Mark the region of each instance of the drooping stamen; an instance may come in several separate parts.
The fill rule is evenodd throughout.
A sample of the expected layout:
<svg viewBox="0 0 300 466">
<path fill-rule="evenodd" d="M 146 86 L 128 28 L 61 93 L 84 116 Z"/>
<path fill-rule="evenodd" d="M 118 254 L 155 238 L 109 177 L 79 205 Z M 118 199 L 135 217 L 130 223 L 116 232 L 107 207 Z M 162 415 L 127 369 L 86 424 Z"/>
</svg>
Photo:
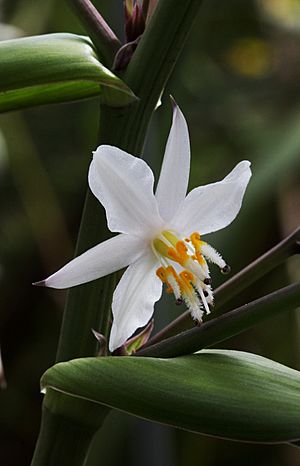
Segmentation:
<svg viewBox="0 0 300 466">
<path fill-rule="evenodd" d="M 229 274 L 231 271 L 231 267 L 227 264 L 221 269 L 221 273 L 225 274 Z"/>
<path fill-rule="evenodd" d="M 199 300 L 197 295 L 194 290 L 193 283 L 194 277 L 192 273 L 184 269 L 179 275 L 180 279 L 180 287 L 183 298 L 192 316 L 197 322 L 201 323 L 202 321 L 203 312 L 201 308 L 201 304 Z"/>
<path fill-rule="evenodd" d="M 223 273 L 227 273 L 230 269 L 221 256 L 215 249 L 205 242 L 201 240 L 201 235 L 197 232 L 193 233 L 189 238 L 181 239 L 172 231 L 163 231 L 152 243 L 152 247 L 155 254 L 161 263 L 162 267 L 157 270 L 157 275 L 166 286 L 168 293 L 173 293 L 177 304 L 181 304 L 184 301 L 195 320 L 201 323 L 203 312 L 202 305 L 207 315 L 211 312 L 210 308 L 213 304 L 213 294 L 210 286 L 211 280 L 207 260 L 218 265 Z M 170 265 L 169 260 L 176 264 L 177 267 Z M 178 270 L 181 266 L 183 270 Z"/>
<path fill-rule="evenodd" d="M 166 284 L 167 288 L 167 290 L 166 288 L 167 293 L 173 293 L 175 297 L 176 301 L 177 300 L 181 299 L 181 295 L 180 288 L 178 283 L 179 279 L 177 274 L 173 267 L 172 266 L 169 266 L 165 267 L 160 267 L 156 272 L 157 275 L 164 284 Z"/>
<path fill-rule="evenodd" d="M 226 263 L 222 257 L 212 246 L 205 242 L 201 242 L 201 249 L 202 253 L 206 259 L 215 264 L 218 265 L 221 270 L 221 272 L 225 273 L 229 273 L 230 269 L 229 265 L 227 264 Z"/>
<path fill-rule="evenodd" d="M 174 296 L 175 296 L 176 302 L 181 299 L 181 295 L 178 276 L 175 270 L 172 266 L 168 266 L 166 269 L 167 279 L 170 287 L 172 288 Z"/>
<path fill-rule="evenodd" d="M 204 306 L 205 311 L 207 315 L 211 312 L 209 307 L 208 304 L 208 300 L 210 300 L 211 301 L 209 293 L 213 294 L 212 293 L 208 286 L 205 286 L 201 281 L 196 278 L 194 278 L 192 282 L 192 283 Z"/>
</svg>

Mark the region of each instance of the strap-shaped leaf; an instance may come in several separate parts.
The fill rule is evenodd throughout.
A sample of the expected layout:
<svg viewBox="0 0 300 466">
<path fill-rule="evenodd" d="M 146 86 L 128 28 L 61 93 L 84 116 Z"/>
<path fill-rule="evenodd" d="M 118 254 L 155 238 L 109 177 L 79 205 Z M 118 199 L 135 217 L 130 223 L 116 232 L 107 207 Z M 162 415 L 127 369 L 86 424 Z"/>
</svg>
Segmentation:
<svg viewBox="0 0 300 466">
<path fill-rule="evenodd" d="M 259 442 L 285 442 L 300 439 L 300 373 L 283 365 L 253 354 L 235 351 L 219 350 L 205 350 L 196 354 L 170 359 L 134 357 L 106 357 L 78 359 L 56 365 L 49 369 L 42 378 L 42 387 L 85 399 L 124 411 L 143 418 L 200 433 L 232 439 Z"/>
<path fill-rule="evenodd" d="M 125 106 L 137 99 L 126 84 L 101 64 L 89 38 L 72 34 L 60 34 L 43 35 L 0 42 L 0 112 L 18 109 L 37 105 L 70 101 L 99 95 L 107 105 L 119 107 Z"/>
</svg>

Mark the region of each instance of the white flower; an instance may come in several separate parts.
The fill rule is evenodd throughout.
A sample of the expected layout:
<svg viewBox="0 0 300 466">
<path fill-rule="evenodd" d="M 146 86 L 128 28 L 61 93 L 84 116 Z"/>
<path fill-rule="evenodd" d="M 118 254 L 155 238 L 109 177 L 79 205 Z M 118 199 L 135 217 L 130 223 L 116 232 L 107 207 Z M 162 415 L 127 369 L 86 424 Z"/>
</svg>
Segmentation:
<svg viewBox="0 0 300 466">
<path fill-rule="evenodd" d="M 216 263 L 225 272 L 229 269 L 222 257 L 211 246 L 204 242 L 200 236 L 222 229 L 231 223 L 239 212 L 245 190 L 251 176 L 250 162 L 242 161 L 221 181 L 196 188 L 186 195 L 190 168 L 190 148 L 187 124 L 178 106 L 174 104 L 172 125 L 168 139 L 160 175 L 155 194 L 153 190 L 154 179 L 152 171 L 145 162 L 115 147 L 106 145 L 99 146 L 95 152 L 89 170 L 89 186 L 106 210 L 108 229 L 121 234 L 99 244 L 77 257 L 44 281 L 37 283 L 54 288 L 67 288 L 102 277 L 123 268 L 127 268 L 114 292 L 112 304 L 113 322 L 109 344 L 110 352 L 121 346 L 140 327 L 146 325 L 153 313 L 155 303 L 162 295 L 162 281 L 167 287 L 167 291 L 173 293 L 177 302 L 186 304 L 194 319 L 200 322 L 204 311 L 210 312 L 209 306 L 213 299 L 210 283 L 209 271 L 206 260 Z"/>
</svg>

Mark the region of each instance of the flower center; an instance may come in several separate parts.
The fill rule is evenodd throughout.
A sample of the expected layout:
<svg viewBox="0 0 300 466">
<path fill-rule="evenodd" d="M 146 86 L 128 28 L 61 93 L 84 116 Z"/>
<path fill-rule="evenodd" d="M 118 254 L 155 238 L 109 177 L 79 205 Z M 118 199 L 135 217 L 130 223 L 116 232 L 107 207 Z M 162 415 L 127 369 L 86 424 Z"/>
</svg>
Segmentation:
<svg viewBox="0 0 300 466">
<path fill-rule="evenodd" d="M 207 260 L 218 265 L 223 273 L 228 273 L 230 269 L 221 256 L 212 246 L 202 240 L 198 232 L 192 233 L 189 238 L 180 239 L 175 232 L 167 230 L 163 232 L 152 241 L 152 248 L 161 265 L 155 273 L 166 286 L 167 293 L 173 293 L 177 304 L 181 304 L 184 301 L 193 318 L 198 322 L 202 322 L 203 312 L 210 313 L 209 305 L 213 305 L 213 295 L 211 287 L 211 280 Z"/>
</svg>

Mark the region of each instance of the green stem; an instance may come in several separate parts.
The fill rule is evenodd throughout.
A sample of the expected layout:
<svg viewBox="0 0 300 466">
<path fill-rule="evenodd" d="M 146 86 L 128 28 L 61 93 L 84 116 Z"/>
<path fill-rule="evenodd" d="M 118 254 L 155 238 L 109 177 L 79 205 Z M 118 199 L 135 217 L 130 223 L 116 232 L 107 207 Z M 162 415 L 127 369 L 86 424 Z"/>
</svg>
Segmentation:
<svg viewBox="0 0 300 466">
<path fill-rule="evenodd" d="M 47 389 L 43 406 L 42 420 L 41 429 L 35 453 L 32 462 L 32 466 L 65 466 L 71 464 L 74 466 L 81 466 L 85 460 L 90 443 L 95 433 L 102 424 L 109 409 L 88 401 L 67 396 L 51 389 Z"/>
<path fill-rule="evenodd" d="M 104 61 L 106 66 L 110 66 L 113 62 L 115 55 L 121 46 L 120 41 L 95 7 L 90 0 L 69 0 L 78 17 L 85 27 L 87 32 Z"/>
<path fill-rule="evenodd" d="M 74 466 L 81 466 L 86 457 L 86 453 L 96 429 L 83 426 L 81 422 L 75 423 L 60 415 L 54 414 L 46 408 L 43 408 L 43 412 L 41 428 L 39 437 L 34 456 L 32 462 L 32 466 L 40 465 L 47 466 L 65 466 L 71 464 Z"/>
<path fill-rule="evenodd" d="M 199 350 L 213 345 L 244 331 L 268 318 L 272 317 L 280 313 L 295 309 L 300 303 L 300 284 L 298 283 L 283 288 L 261 298 L 229 312 L 221 316 L 204 323 L 200 326 L 195 327 L 180 334 L 166 339 L 149 347 L 139 350 L 134 356 L 162 357 L 163 358 L 174 357 L 193 353 Z"/>
<path fill-rule="evenodd" d="M 64 361 L 80 357 L 92 356 L 96 354 L 97 343 L 92 334 L 91 329 L 95 329 L 104 334 L 106 333 L 106 323 L 109 319 L 110 309 L 107 305 L 103 306 L 106 302 L 106 295 L 111 293 L 112 281 L 111 277 L 105 277 L 105 278 L 69 289 L 61 330 L 56 359 L 57 362 Z M 76 256 L 103 240 L 107 239 L 106 224 L 106 220 L 103 210 L 96 199 L 89 190 L 86 197 L 85 205 L 76 249 Z"/>
<path fill-rule="evenodd" d="M 147 128 L 157 101 L 183 46 L 184 41 L 201 4 L 200 0 L 191 0 L 184 2 L 178 2 L 174 0 L 165 0 L 158 5 L 146 31 L 143 36 L 123 78 L 139 98 L 139 102 L 130 107 L 120 108 L 113 108 L 102 105 L 100 113 L 99 136 L 98 144 L 112 144 L 139 156 L 142 152 Z M 106 324 L 101 316 L 108 308 L 102 309 L 103 296 L 100 291 L 105 288 L 105 281 L 110 278 L 106 278 L 72 288 L 69 293 L 63 321 L 57 357 L 57 361 L 63 361 L 74 358 L 94 355 L 96 351 L 96 342 L 91 336 L 89 329 L 93 328 L 103 333 L 99 325 L 100 318 L 104 328 Z M 104 211 L 95 197 L 88 191 L 80 229 L 76 255 L 108 238 Z"/>
<path fill-rule="evenodd" d="M 237 295 L 242 291 L 279 265 L 292 255 L 300 253 L 300 226 L 294 232 L 263 255 L 251 263 L 215 290 L 214 294 L 215 298 L 215 302 L 214 311 L 219 310 L 221 306 Z M 165 327 L 147 342 L 145 346 L 150 346 L 190 328 L 193 326 L 193 322 L 188 311 L 180 316 Z"/>
<path fill-rule="evenodd" d="M 102 105 L 100 115 L 99 144 L 114 144 L 134 154 L 142 154 L 146 132 L 151 116 L 162 90 L 182 49 L 186 37 L 191 27 L 202 2 L 198 0 L 188 0 L 182 3 L 175 0 L 165 0 L 159 3 L 125 73 L 123 78 L 140 99 L 138 103 L 130 107 L 120 108 L 112 108 Z M 69 292 L 62 325 L 56 361 L 64 361 L 75 358 L 96 355 L 97 343 L 91 332 L 92 327 L 102 333 L 108 330 L 109 308 L 107 304 L 106 295 L 110 278 L 105 278 L 73 288 Z M 108 238 L 104 213 L 95 197 L 88 191 L 81 223 L 76 254 L 77 254 Z M 69 435 L 62 429 L 56 430 L 54 425 L 61 425 L 59 419 L 53 420 L 49 416 L 48 411 L 44 411 L 41 434 L 38 443 L 38 449 L 34 459 L 34 466 L 44 466 L 48 464 L 42 452 L 46 449 L 49 454 L 54 450 L 57 458 L 64 447 L 64 437 Z M 70 458 L 74 457 L 69 451 L 64 464 L 70 464 Z M 82 449 L 86 451 L 88 442 L 83 439 Z M 85 417 L 84 412 L 80 421 L 84 422 Z M 68 450 L 71 442 L 66 439 Z M 108 411 L 103 407 L 103 416 Z M 61 406 L 64 410 L 66 399 Z M 62 416 L 58 413 L 54 412 L 55 416 Z"/>
</svg>

